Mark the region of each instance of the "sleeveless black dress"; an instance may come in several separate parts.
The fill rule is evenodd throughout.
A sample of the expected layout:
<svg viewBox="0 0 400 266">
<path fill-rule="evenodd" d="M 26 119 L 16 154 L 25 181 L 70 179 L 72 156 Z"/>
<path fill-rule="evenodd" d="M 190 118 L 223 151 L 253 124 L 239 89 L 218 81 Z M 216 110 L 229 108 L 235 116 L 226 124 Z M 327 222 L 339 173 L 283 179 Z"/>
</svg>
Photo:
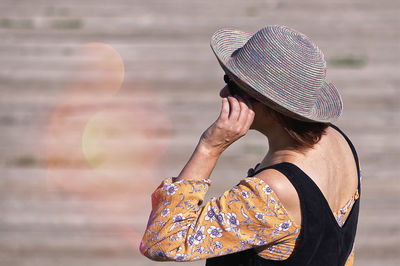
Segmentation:
<svg viewBox="0 0 400 266">
<path fill-rule="evenodd" d="M 269 265 L 324 266 L 339 266 L 344 265 L 352 249 L 356 233 L 358 218 L 360 201 L 360 197 L 355 201 L 348 217 L 342 227 L 339 226 L 334 216 L 326 199 L 318 187 L 307 174 L 295 165 L 287 162 L 283 162 L 275 165 L 260 169 L 253 174 L 252 176 L 266 169 L 275 169 L 285 175 L 289 180 L 297 191 L 300 201 L 302 217 L 302 227 L 300 233 L 301 242 L 295 249 L 289 258 L 280 261 L 274 260 L 270 260 L 260 257 L 254 249 L 250 249 L 239 252 L 217 257 L 207 259 L 206 266 L 222 265 L 231 266 L 244 266 L 248 265 L 255 266 Z M 358 175 L 358 191 L 361 196 L 360 179 L 360 171 L 358 157 L 355 148 L 347 136 L 339 129 L 335 126 L 331 125 L 345 137 L 353 153 L 357 167 Z"/>
</svg>

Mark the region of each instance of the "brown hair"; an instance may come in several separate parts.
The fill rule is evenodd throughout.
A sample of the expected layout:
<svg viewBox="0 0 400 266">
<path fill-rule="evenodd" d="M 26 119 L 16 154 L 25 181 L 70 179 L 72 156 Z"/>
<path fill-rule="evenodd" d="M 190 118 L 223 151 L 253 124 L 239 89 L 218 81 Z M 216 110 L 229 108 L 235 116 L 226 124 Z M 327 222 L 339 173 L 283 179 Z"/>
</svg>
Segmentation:
<svg viewBox="0 0 400 266">
<path fill-rule="evenodd" d="M 306 122 L 295 119 L 282 114 L 266 106 L 267 112 L 284 128 L 284 129 L 295 142 L 295 148 L 312 148 L 318 142 L 325 133 L 330 123 L 312 122 Z"/>
</svg>

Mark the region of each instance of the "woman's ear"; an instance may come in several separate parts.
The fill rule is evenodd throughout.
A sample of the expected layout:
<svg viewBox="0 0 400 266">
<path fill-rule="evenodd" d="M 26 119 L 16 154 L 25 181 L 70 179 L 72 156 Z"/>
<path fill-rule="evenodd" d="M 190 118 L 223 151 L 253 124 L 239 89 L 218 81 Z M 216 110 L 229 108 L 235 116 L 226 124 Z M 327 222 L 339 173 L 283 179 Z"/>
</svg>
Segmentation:
<svg viewBox="0 0 400 266">
<path fill-rule="evenodd" d="M 270 126 L 272 122 L 273 123 L 276 123 L 276 120 L 272 109 L 271 109 L 264 104 L 258 101 L 253 101 L 255 102 L 251 102 L 253 109 L 255 113 L 255 116 L 253 124 L 251 128 L 254 129 L 259 130 L 266 126 Z"/>
</svg>

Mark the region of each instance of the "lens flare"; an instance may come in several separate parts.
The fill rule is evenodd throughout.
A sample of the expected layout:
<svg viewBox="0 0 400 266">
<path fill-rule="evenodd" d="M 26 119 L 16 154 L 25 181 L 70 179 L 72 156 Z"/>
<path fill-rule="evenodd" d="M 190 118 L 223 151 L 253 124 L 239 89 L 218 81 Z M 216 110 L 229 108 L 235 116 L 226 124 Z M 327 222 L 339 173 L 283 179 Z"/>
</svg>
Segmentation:
<svg viewBox="0 0 400 266">
<path fill-rule="evenodd" d="M 60 97 L 60 102 L 50 117 L 44 136 L 45 140 L 44 154 L 47 168 L 46 180 L 49 188 L 59 190 L 91 199 L 95 198 L 93 207 L 108 215 L 114 214 L 116 201 L 120 200 L 121 210 L 118 215 L 125 216 L 133 213 L 139 217 L 144 217 L 143 198 L 148 199 L 150 194 L 159 183 L 160 178 L 155 178 L 158 160 L 167 148 L 171 137 L 171 122 L 168 114 L 161 105 L 157 94 L 151 92 L 151 87 L 132 83 L 124 83 L 124 63 L 118 52 L 108 44 L 98 43 L 89 43 L 80 48 L 74 56 L 80 64 L 76 68 L 77 72 L 68 82 L 65 90 Z M 125 237 L 129 239 L 137 246 L 141 234 L 130 228 L 122 230 Z"/>
<path fill-rule="evenodd" d="M 84 129 L 82 137 L 82 151 L 89 165 L 96 169 L 136 169 L 140 167 L 146 166 L 150 167 L 155 158 L 156 160 L 165 147 L 167 139 L 157 136 L 160 131 L 165 131 L 165 125 L 161 124 L 152 124 L 151 110 L 127 107 L 124 109 L 110 109 L 98 112 L 89 119 Z"/>
<path fill-rule="evenodd" d="M 76 53 L 75 60 L 79 63 L 74 71 L 74 75 L 70 81 L 71 83 L 68 90 L 69 97 L 68 101 L 86 100 L 87 98 L 91 99 L 96 98 L 96 101 L 102 100 L 106 100 L 117 93 L 120 89 L 124 80 L 125 72 L 124 64 L 121 56 L 114 48 L 107 44 L 103 43 L 87 43 L 80 48 Z"/>
</svg>

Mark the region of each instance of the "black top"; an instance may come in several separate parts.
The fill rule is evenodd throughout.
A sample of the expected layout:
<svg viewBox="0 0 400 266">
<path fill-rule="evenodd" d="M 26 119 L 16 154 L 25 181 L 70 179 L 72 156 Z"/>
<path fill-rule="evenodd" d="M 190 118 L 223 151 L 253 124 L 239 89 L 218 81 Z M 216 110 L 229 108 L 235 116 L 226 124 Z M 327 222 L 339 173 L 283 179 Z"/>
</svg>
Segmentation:
<svg viewBox="0 0 400 266">
<path fill-rule="evenodd" d="M 252 176 L 266 169 L 275 169 L 285 175 L 293 185 L 299 195 L 302 217 L 302 224 L 299 237 L 301 240 L 294 250 L 290 257 L 284 260 L 270 260 L 260 257 L 254 249 L 251 249 L 218 257 L 207 259 L 206 266 L 223 265 L 236 266 L 255 265 L 253 266 L 270 265 L 282 265 L 337 266 L 344 265 L 352 249 L 356 233 L 359 211 L 360 197 L 355 201 L 348 217 L 342 227 L 339 226 L 334 216 L 326 199 L 319 188 L 308 175 L 295 165 L 287 162 L 284 162 L 264 168 L 258 170 L 251 175 Z M 356 151 L 353 145 L 346 135 L 334 125 L 331 125 L 344 136 L 352 150 L 357 167 L 358 175 L 358 192 L 361 193 L 360 186 L 360 172 L 358 158 Z"/>
</svg>

